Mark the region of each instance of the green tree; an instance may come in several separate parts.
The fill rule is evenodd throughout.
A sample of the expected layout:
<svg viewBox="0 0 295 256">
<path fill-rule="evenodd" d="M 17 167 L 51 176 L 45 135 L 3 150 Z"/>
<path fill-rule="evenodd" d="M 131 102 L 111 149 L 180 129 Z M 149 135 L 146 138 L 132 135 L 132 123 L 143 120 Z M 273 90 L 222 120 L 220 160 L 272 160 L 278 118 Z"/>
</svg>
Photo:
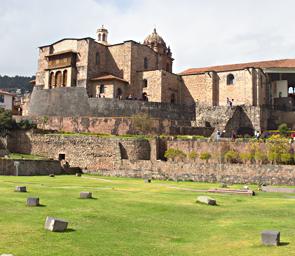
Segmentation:
<svg viewBox="0 0 295 256">
<path fill-rule="evenodd" d="M 15 127 L 15 122 L 13 118 L 12 117 L 12 112 L 8 110 L 6 110 L 2 108 L 0 108 L 0 135 L 3 136 L 7 135 L 9 131 L 10 130 Z"/>
<path fill-rule="evenodd" d="M 281 126 L 280 124 L 278 128 L 280 135 L 285 136 L 288 134 L 289 129 L 286 123 L 282 123 Z"/>
</svg>

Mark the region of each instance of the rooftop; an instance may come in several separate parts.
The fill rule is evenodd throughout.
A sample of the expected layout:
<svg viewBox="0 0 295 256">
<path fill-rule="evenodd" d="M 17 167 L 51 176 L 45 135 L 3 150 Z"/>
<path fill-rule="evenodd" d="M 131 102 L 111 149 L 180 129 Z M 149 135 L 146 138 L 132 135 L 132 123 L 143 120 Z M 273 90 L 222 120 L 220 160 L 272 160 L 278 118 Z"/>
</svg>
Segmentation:
<svg viewBox="0 0 295 256">
<path fill-rule="evenodd" d="M 100 81 L 115 80 L 120 81 L 126 83 L 127 83 L 129 82 L 121 78 L 108 74 L 110 75 L 105 75 L 90 79 L 93 81 Z"/>
<path fill-rule="evenodd" d="M 214 66 L 199 68 L 194 68 L 188 69 L 180 73 L 180 75 L 187 75 L 198 74 L 215 71 L 216 72 L 222 72 L 240 70 L 250 68 L 259 68 L 263 69 L 272 68 L 295 68 L 295 59 L 282 59 L 280 60 L 272 60 L 266 61 L 252 62 L 236 64 L 230 64 L 226 65 Z"/>
</svg>

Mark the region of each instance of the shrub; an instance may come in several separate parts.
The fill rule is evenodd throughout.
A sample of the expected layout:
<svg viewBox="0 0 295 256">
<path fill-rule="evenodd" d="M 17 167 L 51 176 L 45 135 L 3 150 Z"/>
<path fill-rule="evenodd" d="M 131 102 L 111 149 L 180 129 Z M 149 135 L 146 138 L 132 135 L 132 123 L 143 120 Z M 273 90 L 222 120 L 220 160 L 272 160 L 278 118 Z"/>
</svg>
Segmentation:
<svg viewBox="0 0 295 256">
<path fill-rule="evenodd" d="M 283 143 L 288 142 L 288 139 L 285 137 L 279 134 L 275 134 L 273 135 L 272 135 L 268 138 L 267 139 L 268 142 L 279 142 Z"/>
<path fill-rule="evenodd" d="M 211 157 L 211 154 L 207 152 L 202 152 L 200 155 L 200 159 L 202 160 L 206 160 L 206 163 L 208 163 L 208 161 Z"/>
<path fill-rule="evenodd" d="M 23 129 L 27 129 L 36 128 L 36 124 L 34 124 L 31 120 L 25 119 L 23 120 L 22 120 L 17 124 L 19 128 Z"/>
<path fill-rule="evenodd" d="M 280 124 L 278 128 L 280 135 L 285 136 L 288 134 L 289 129 L 287 125 L 288 124 L 282 123 L 281 126 Z"/>
<path fill-rule="evenodd" d="M 253 154 L 250 152 L 241 152 L 239 156 L 243 163 L 251 163 L 251 162 L 253 158 Z"/>
<path fill-rule="evenodd" d="M 258 149 L 258 150 L 255 151 L 254 158 L 256 162 L 256 163 L 261 164 L 265 162 L 266 160 L 266 155 L 262 151 Z"/>
<path fill-rule="evenodd" d="M 194 151 L 192 151 L 187 155 L 189 159 L 195 161 L 198 156 L 198 154 Z"/>
<path fill-rule="evenodd" d="M 273 142 L 267 144 L 267 152 L 268 150 L 267 156 L 268 160 L 273 164 L 276 164 L 280 162 L 281 160 L 281 155 L 284 154 L 288 154 L 289 152 L 290 147 L 288 143 L 284 141 L 276 141 L 275 143 Z"/>
<path fill-rule="evenodd" d="M 270 151 L 267 156 L 269 162 L 271 162 L 273 164 L 277 164 L 280 160 L 280 155 L 279 153 Z"/>
<path fill-rule="evenodd" d="M 184 160 L 182 159 L 186 158 L 186 154 L 182 151 L 178 149 L 170 148 L 167 150 L 166 151 L 164 155 L 165 157 L 166 158 L 174 161 L 175 160 Z"/>
<path fill-rule="evenodd" d="M 280 159 L 281 157 L 281 162 L 285 164 L 289 164 L 293 162 L 293 158 L 292 154 L 288 153 L 283 153 L 282 155 L 281 153 Z"/>
<path fill-rule="evenodd" d="M 224 156 L 224 159 L 227 161 L 225 162 L 232 163 L 237 163 L 239 160 L 239 153 L 237 151 L 231 150 L 227 152 L 226 152 Z"/>
</svg>

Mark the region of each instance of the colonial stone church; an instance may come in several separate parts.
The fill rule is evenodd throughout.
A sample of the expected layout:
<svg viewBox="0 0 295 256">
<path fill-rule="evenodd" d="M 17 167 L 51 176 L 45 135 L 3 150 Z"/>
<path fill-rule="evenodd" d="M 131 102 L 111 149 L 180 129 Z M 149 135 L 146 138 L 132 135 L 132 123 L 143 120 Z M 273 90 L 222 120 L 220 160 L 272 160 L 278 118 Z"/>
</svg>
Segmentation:
<svg viewBox="0 0 295 256">
<path fill-rule="evenodd" d="M 65 38 L 49 45 L 40 46 L 39 53 L 38 71 L 36 77 L 36 88 L 43 90 L 52 90 L 63 87 L 76 87 L 85 88 L 89 98 L 107 98 L 124 100 L 129 99 L 163 103 L 180 104 L 191 106 L 196 106 L 196 119 L 192 125 L 224 128 L 235 115 L 229 111 L 229 106 L 243 106 L 243 110 L 250 122 L 248 126 L 252 129 L 262 129 L 273 128 L 283 121 L 293 127 L 295 120 L 295 59 L 291 59 L 256 62 L 200 68 L 192 68 L 177 74 L 173 73 L 173 59 L 171 49 L 158 33 L 156 29 L 140 43 L 130 40 L 111 45 L 108 41 L 108 30 L 102 26 L 97 32 L 96 40 L 90 37 L 77 39 L 71 38 Z M 242 126 L 243 120 L 234 126 Z"/>
<path fill-rule="evenodd" d="M 179 84 L 180 77 L 172 73 L 173 60 L 171 51 L 164 41 L 158 34 L 156 30 L 144 40 L 143 45 L 132 40 L 117 44 L 108 44 L 108 30 L 103 27 L 97 30 L 97 40 L 90 38 L 73 39 L 71 38 L 64 39 L 49 45 L 40 47 L 39 64 L 36 81 L 36 86 L 41 86 L 45 89 L 53 89 L 57 87 L 86 87 L 89 97 L 98 97 L 126 99 L 128 96 L 134 99 L 141 99 L 143 95 L 147 95 L 150 101 L 161 102 L 171 102 L 180 103 Z"/>
</svg>

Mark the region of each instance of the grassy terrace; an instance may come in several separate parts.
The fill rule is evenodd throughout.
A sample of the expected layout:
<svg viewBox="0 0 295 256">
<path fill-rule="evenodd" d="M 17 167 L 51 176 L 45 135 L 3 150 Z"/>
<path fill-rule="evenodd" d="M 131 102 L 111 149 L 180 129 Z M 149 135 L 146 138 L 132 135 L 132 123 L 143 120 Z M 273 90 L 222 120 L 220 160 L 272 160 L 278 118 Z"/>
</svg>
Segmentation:
<svg viewBox="0 0 295 256">
<path fill-rule="evenodd" d="M 202 183 L 154 181 L 149 185 L 138 179 L 108 178 L 93 176 L 77 177 L 73 176 L 39 177 L 19 177 L 1 176 L 0 181 L 0 231 L 0 253 L 11 253 L 17 256 L 80 255 L 207 255 L 229 256 L 233 255 L 246 256 L 260 255 L 264 256 L 293 255 L 295 248 L 295 206 L 295 197 L 291 195 L 268 193 L 259 193 L 254 197 L 225 195 L 213 195 L 217 200 L 219 206 L 213 207 L 195 203 L 196 196 L 206 194 L 182 190 L 177 188 L 208 189 L 219 185 Z M 277 247 L 265 247 L 260 244 L 260 232 L 265 229 L 276 229 L 281 231 L 281 241 L 289 244 Z M 53 233 L 43 229 L 46 216 L 52 216 L 64 219 L 69 221 L 69 231 L 64 233 Z M 42 207 L 33 208 L 27 207 L 25 203 L 28 196 L 40 196 Z M 79 191 L 92 191 L 95 199 L 85 200 L 79 199 Z M 16 185 L 26 185 L 29 193 L 18 193 L 13 191 Z"/>
</svg>

